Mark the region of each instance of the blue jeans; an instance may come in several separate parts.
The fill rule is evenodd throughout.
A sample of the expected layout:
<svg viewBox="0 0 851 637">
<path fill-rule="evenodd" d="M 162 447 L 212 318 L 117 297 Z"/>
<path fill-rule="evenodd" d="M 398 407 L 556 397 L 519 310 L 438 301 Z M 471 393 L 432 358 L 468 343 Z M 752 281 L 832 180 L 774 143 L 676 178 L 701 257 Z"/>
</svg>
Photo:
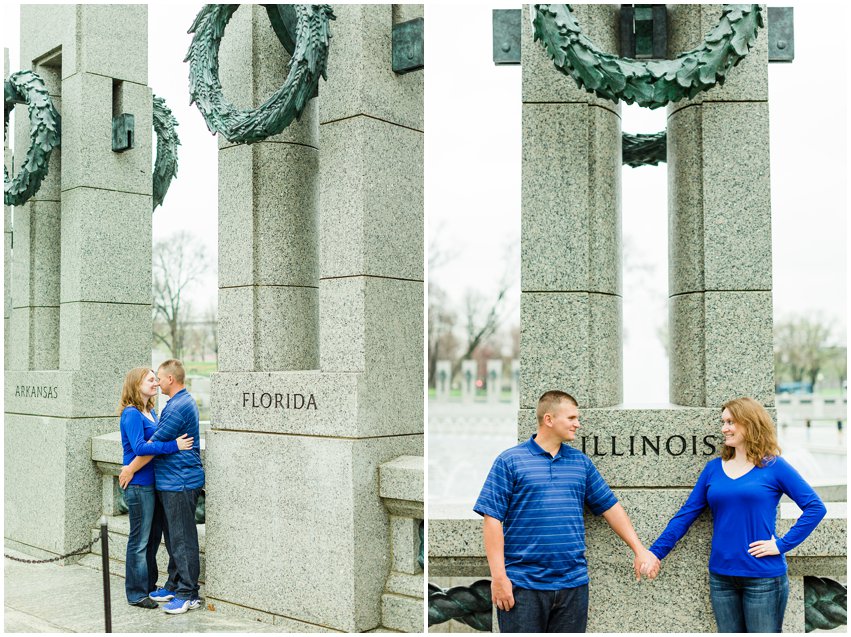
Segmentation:
<svg viewBox="0 0 851 637">
<path fill-rule="evenodd" d="M 788 580 L 786 575 L 770 578 L 754 578 L 717 575 L 710 572 L 710 597 L 719 633 L 752 632 L 766 633 L 781 632 L 788 595 Z"/>
<path fill-rule="evenodd" d="M 588 613 L 588 584 L 579 587 L 552 591 L 531 590 L 513 587 L 514 607 L 509 611 L 497 610 L 500 633 L 519 633 L 523 632 L 540 633 L 585 633 Z"/>
<path fill-rule="evenodd" d="M 157 573 L 156 556 L 158 540 L 156 544 L 151 543 L 151 531 L 155 506 L 155 489 L 153 485 L 131 485 L 125 489 L 125 500 L 128 506 L 130 529 L 127 545 L 125 580 L 126 595 L 129 603 L 134 604 L 140 602 L 156 587 Z"/>
<path fill-rule="evenodd" d="M 185 600 L 199 598 L 199 586 L 200 560 L 197 530 L 195 519 L 195 511 L 201 488 L 181 491 L 158 491 L 157 494 L 161 501 L 165 515 L 166 527 L 166 545 L 170 556 L 168 589 L 174 591 L 176 597 Z M 175 572 L 171 570 L 173 561 Z"/>
</svg>

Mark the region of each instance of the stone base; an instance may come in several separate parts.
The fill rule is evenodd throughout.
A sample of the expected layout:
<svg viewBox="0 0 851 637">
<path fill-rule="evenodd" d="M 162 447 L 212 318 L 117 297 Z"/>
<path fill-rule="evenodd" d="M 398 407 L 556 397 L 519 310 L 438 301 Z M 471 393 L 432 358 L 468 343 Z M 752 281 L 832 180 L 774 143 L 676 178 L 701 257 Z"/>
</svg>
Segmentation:
<svg viewBox="0 0 851 637">
<path fill-rule="evenodd" d="M 390 524 L 378 490 L 378 466 L 401 455 L 413 455 L 422 453 L 422 435 L 366 439 L 353 439 L 238 432 L 215 429 L 208 432 L 207 487 L 208 597 L 211 603 L 225 602 L 333 630 L 356 631 L 370 630 L 381 624 L 381 597 L 390 567 Z M 250 548 L 264 546 L 263 552 Z"/>
</svg>

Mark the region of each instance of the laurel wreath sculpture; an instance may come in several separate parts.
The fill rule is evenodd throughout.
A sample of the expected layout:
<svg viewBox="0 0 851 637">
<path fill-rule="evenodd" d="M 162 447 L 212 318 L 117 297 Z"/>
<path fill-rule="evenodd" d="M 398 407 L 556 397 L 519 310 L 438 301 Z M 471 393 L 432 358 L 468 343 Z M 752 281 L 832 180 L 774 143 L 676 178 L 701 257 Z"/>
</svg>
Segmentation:
<svg viewBox="0 0 851 637">
<path fill-rule="evenodd" d="M 39 189 L 43 180 L 47 174 L 50 155 L 53 149 L 60 146 L 61 120 L 42 78 L 31 70 L 26 70 L 11 74 L 4 84 L 4 139 L 8 133 L 9 118 L 15 104 L 24 103 L 28 105 L 30 125 L 30 145 L 27 150 L 24 161 L 17 175 L 11 179 L 4 165 L 4 205 L 20 206 L 30 199 Z"/>
<path fill-rule="evenodd" d="M 429 626 L 455 619 L 479 631 L 491 632 L 492 628 L 492 612 L 491 585 L 490 580 L 478 580 L 468 587 L 459 586 L 444 590 L 433 584 L 428 583 L 428 622 Z"/>
<path fill-rule="evenodd" d="M 329 21 L 335 19 L 330 5 L 294 5 L 297 20 L 295 46 L 289 65 L 288 77 L 278 91 L 257 108 L 240 111 L 224 98 L 219 77 L 218 52 L 225 28 L 231 17 L 240 5 L 204 5 L 188 32 L 194 34 L 186 59 L 190 65 L 189 81 L 191 102 L 197 105 L 212 134 L 221 133 L 229 142 L 254 143 L 281 132 L 295 119 L 299 118 L 308 101 L 315 95 L 320 76 L 325 80 L 330 34 Z"/>
<path fill-rule="evenodd" d="M 534 23 L 534 41 L 540 40 L 559 71 L 572 77 L 582 89 L 617 103 L 621 99 L 630 104 L 634 103 L 653 109 L 686 98 L 692 98 L 718 84 L 722 86 L 729 70 L 745 57 L 754 43 L 759 28 L 765 26 L 759 5 L 724 5 L 722 16 L 715 28 L 706 35 L 700 47 L 680 54 L 673 60 L 640 61 L 616 56 L 600 51 L 582 31 L 569 5 L 542 5 L 535 5 Z"/>
<path fill-rule="evenodd" d="M 153 173 L 153 200 L 152 211 L 162 204 L 171 182 L 176 175 L 178 166 L 177 155 L 177 147 L 180 143 L 175 128 L 178 123 L 172 112 L 167 106 L 163 98 L 153 95 L 153 128 L 157 138 L 156 155 Z"/>
<path fill-rule="evenodd" d="M 622 133 L 622 163 L 633 168 L 650 165 L 654 166 L 661 162 L 666 162 L 667 156 L 667 130 L 656 133 L 647 134 L 641 133 L 634 134 L 628 133 Z"/>
<path fill-rule="evenodd" d="M 805 627 L 806 632 L 811 632 L 816 629 L 831 630 L 847 623 L 847 588 L 834 580 L 812 576 L 804 576 Z"/>
</svg>

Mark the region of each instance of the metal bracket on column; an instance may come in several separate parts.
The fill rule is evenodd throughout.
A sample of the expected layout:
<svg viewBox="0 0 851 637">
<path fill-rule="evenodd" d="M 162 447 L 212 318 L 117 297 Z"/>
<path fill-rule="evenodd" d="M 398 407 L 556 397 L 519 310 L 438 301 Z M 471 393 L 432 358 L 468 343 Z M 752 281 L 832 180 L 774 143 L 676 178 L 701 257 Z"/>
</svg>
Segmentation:
<svg viewBox="0 0 851 637">
<path fill-rule="evenodd" d="M 424 18 L 417 18 L 412 20 L 393 25 L 392 32 L 392 69 L 394 73 L 403 74 L 422 69 L 424 68 Z"/>
<path fill-rule="evenodd" d="M 769 62 L 792 62 L 794 58 L 794 16 L 792 7 L 768 7 L 768 28 Z"/>
<path fill-rule="evenodd" d="M 519 65 L 521 61 L 521 9 L 494 9 L 492 13 L 492 40 L 493 62 L 497 65 Z"/>
<path fill-rule="evenodd" d="M 667 10 L 665 5 L 621 5 L 619 22 L 620 28 L 620 56 L 635 59 L 665 59 L 667 55 Z"/>
<path fill-rule="evenodd" d="M 135 146 L 135 118 L 133 114 L 123 113 L 112 118 L 112 148 L 113 152 L 122 152 L 131 149 Z"/>
</svg>

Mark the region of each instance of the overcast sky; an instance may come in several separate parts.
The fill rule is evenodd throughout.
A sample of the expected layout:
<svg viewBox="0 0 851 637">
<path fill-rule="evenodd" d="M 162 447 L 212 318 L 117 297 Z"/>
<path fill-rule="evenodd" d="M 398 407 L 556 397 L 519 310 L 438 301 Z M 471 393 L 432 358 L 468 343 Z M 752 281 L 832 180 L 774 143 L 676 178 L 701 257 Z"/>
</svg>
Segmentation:
<svg viewBox="0 0 851 637">
<path fill-rule="evenodd" d="M 495 67 L 491 60 L 491 9 L 518 7 L 516 3 L 496 2 L 480 5 L 426 3 L 426 188 L 427 238 L 436 236 L 444 252 L 456 256 L 430 276 L 459 302 L 467 288 L 492 292 L 503 272 L 504 247 L 520 241 L 520 67 Z M 775 318 L 793 313 L 820 314 L 834 321 L 844 343 L 846 295 L 846 83 L 847 13 L 841 4 L 790 3 L 795 6 L 795 62 L 770 65 L 771 184 Z M 214 256 L 217 249 L 217 177 L 216 140 L 208 131 L 198 110 L 188 105 L 187 66 L 183 60 L 191 38 L 186 32 L 202 4 L 159 3 L 149 6 L 149 83 L 155 94 L 163 96 L 180 123 L 178 131 L 181 140 L 179 172 L 162 205 L 154 214 L 154 240 L 183 228 L 195 234 Z M 667 315 L 667 181 L 665 165 L 655 168 L 623 169 L 623 233 L 630 260 L 645 267 L 624 275 L 625 397 L 628 402 L 667 401 L 667 364 L 656 331 Z M 665 109 L 655 110 L 624 108 L 623 129 L 630 132 L 655 132 L 665 127 Z M 18 70 L 18 6 L 3 4 L 2 46 L 10 48 L 11 71 Z M 216 280 L 211 277 L 195 294 L 198 305 L 215 297 Z"/>
</svg>

